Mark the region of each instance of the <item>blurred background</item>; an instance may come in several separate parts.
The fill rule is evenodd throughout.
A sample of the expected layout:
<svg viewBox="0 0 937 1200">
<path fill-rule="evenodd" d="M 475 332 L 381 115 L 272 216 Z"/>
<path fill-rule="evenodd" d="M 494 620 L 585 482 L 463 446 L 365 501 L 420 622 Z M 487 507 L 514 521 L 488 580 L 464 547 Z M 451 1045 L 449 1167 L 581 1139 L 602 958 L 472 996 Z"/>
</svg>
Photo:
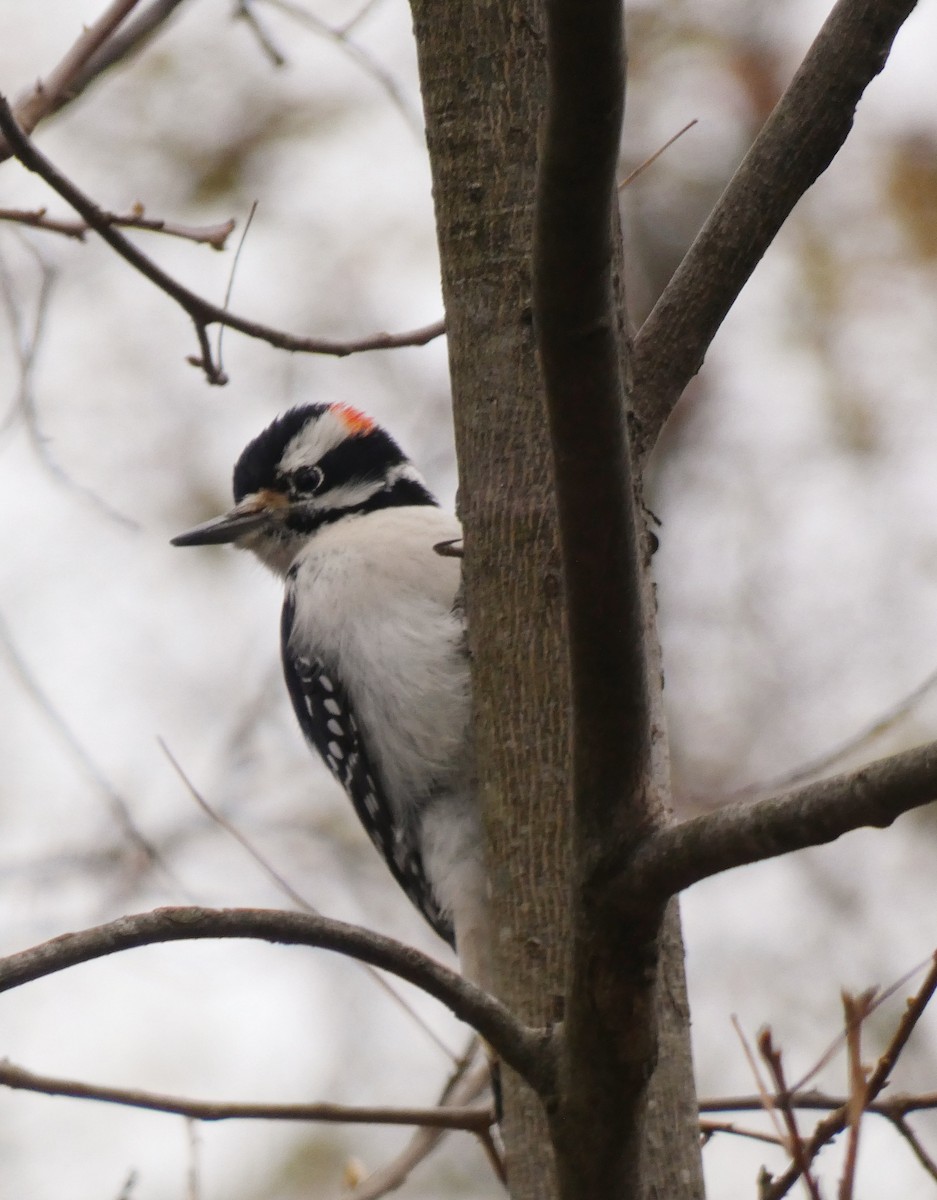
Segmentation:
<svg viewBox="0 0 937 1200">
<path fill-rule="evenodd" d="M 243 445 L 282 409 L 307 400 L 353 402 L 389 426 L 448 505 L 456 490 L 444 343 L 336 359 L 283 353 L 228 331 L 222 348 L 229 386 L 211 389 L 185 358 L 198 349 L 187 317 L 104 246 L 0 222 L 0 755 L 0 953 L 160 903 L 289 906 L 279 886 L 191 796 L 193 787 L 314 906 L 445 954 L 386 874 L 340 792 L 303 745 L 281 684 L 277 640 L 280 586 L 251 559 L 224 548 L 179 552 L 168 538 L 227 507 L 231 467 Z M 714 807 L 741 789 L 782 780 L 878 723 L 836 766 L 841 767 L 937 737 L 937 339 L 937 11 L 924 5 L 902 30 L 886 70 L 869 89 L 847 148 L 799 206 L 730 316 L 666 432 L 652 465 L 649 503 L 662 522 L 657 566 L 676 792 L 684 814 Z M 257 201 L 230 299 L 235 312 L 295 332 L 343 339 L 422 326 L 441 316 L 431 198 L 408 9 L 400 0 L 185 1 L 136 59 L 109 73 L 36 133 L 43 152 L 105 208 L 194 225 L 239 224 L 226 252 L 155 234 L 130 235 L 169 272 L 210 299 L 223 300 L 240 231 Z M 214 1099 L 432 1104 L 464 1043 L 464 1031 L 416 992 L 405 996 L 428 1032 L 355 965 L 307 950 L 205 943 L 136 950 L 0 997 L 1 1056 L 44 1074 Z M 697 1066 L 702 1096 L 756 1091 L 730 1016 L 750 1035 L 770 1024 L 794 1080 L 810 1068 L 841 1028 L 840 989 L 892 983 L 937 948 L 935 815 L 925 810 L 883 834 L 855 833 L 834 846 L 732 874 L 697 887 L 683 899 Z M 816 33 L 828 5 L 747 0 L 661 0 L 630 5 L 631 73 L 622 176 L 693 118 L 699 122 L 623 193 L 636 321 L 647 312 Z M 345 1169 L 372 1170 L 402 1150 L 407 1130 L 233 1123 L 189 1129 L 180 1118 L 0 1091 L 0 1198 L 338 1197 Z M 0 92 L 13 99 L 56 64 L 104 0 L 0 0 Z M 857 1196 L 914 1199 L 935 1191 L 904 1142 L 870 1119 L 864 1129 Z M 457 1134 L 405 1184 L 408 1197 L 502 1195 L 472 1139 Z M 772 1148 L 719 1135 L 704 1151 L 711 1197 L 752 1197 L 759 1165 L 784 1165 Z M 917 1034 L 896 1077 L 901 1090 L 937 1090 L 937 1014 Z M 16 163 L 4 164 L 1 205 L 70 217 L 63 203 Z M 885 1044 L 904 992 L 869 1025 L 868 1058 Z M 847 1068 L 840 1054 L 820 1080 L 841 1093 Z M 836 1151 L 820 1159 L 832 1190 Z M 916 1123 L 933 1151 L 937 1127 Z"/>
</svg>

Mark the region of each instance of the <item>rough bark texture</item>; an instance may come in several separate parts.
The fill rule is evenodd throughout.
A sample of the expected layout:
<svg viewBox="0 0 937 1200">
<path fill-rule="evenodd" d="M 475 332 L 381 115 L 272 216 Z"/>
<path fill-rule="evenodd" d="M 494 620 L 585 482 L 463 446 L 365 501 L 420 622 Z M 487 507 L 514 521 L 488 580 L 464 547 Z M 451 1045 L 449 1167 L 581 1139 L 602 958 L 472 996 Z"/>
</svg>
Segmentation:
<svg viewBox="0 0 937 1200">
<path fill-rule="evenodd" d="M 570 827 L 570 699 L 563 619 L 563 602 L 550 449 L 531 325 L 531 252 L 536 171 L 536 136 L 546 92 L 541 13 L 533 0 L 431 4 L 412 0 L 432 166 L 449 340 L 457 441 L 464 483 L 461 515 L 466 528 L 466 598 L 476 694 L 476 734 L 489 839 L 496 933 L 495 954 L 499 996 L 522 1020 L 539 1025 L 561 1018 L 569 949 Z M 673 916 L 667 921 L 663 972 L 658 987 L 661 1016 L 661 1064 L 651 1088 L 644 1196 L 688 1200 L 701 1195 L 682 965 Z M 558 1194 L 548 1130 L 538 1100 L 509 1076 L 505 1081 L 505 1135 L 511 1196 L 544 1200 Z M 666 754 L 661 750 L 659 783 L 666 795 Z"/>
<path fill-rule="evenodd" d="M 471 487 L 461 494 L 461 514 L 466 530 L 466 596 L 476 693 L 476 726 L 482 790 L 491 847 L 489 866 L 493 882 L 496 974 L 503 1001 L 526 1022 L 546 1025 L 561 1016 L 568 924 L 565 879 L 567 874 L 568 714 L 560 573 L 547 434 L 542 411 L 531 324 L 529 261 L 536 159 L 533 131 L 543 102 L 542 42 L 539 32 L 523 23 L 536 15 L 531 3 L 524 12 L 505 3 L 440 5 L 414 0 L 413 7 L 433 176 L 460 464 L 470 464 Z M 556 1193 L 546 1123 L 536 1097 L 505 1072 L 505 1136 L 512 1195 L 548 1198 Z"/>
</svg>

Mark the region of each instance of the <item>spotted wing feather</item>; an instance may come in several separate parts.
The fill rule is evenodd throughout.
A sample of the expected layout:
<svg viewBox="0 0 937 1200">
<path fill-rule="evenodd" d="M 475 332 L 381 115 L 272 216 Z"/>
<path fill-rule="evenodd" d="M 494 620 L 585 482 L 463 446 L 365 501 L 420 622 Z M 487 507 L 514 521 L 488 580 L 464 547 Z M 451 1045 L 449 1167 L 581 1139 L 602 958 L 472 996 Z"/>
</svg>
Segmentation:
<svg viewBox="0 0 937 1200">
<path fill-rule="evenodd" d="M 283 611 L 282 630 L 283 666 L 286 683 L 299 724 L 306 739 L 347 793 L 363 826 L 400 886 L 437 932 L 453 946 L 454 938 L 451 922 L 441 913 L 425 874 L 416 827 L 403 825 L 397 822 L 378 773 L 370 761 L 365 738 L 356 721 L 352 707 L 340 680 L 317 657 L 295 654 L 289 645 L 293 621 L 293 605 L 288 593 Z"/>
</svg>

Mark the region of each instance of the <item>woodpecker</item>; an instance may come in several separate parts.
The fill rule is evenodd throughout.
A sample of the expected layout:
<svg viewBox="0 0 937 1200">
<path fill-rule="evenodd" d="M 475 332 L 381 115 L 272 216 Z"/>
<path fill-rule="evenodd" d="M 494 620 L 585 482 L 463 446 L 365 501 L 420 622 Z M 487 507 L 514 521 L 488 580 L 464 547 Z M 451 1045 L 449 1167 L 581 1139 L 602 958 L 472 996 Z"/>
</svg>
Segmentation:
<svg viewBox="0 0 937 1200">
<path fill-rule="evenodd" d="M 363 826 L 399 884 L 437 933 L 456 949 L 464 975 L 483 986 L 488 986 L 487 884 L 473 770 L 469 676 L 463 623 L 457 601 L 461 560 L 439 552 L 462 535 L 457 519 L 443 510 L 393 438 L 364 414 L 344 404 L 307 404 L 282 414 L 245 448 L 233 471 L 233 509 L 171 540 L 177 547 L 227 543 L 249 550 L 286 582 L 281 625 L 281 656 L 286 685 L 303 735 L 348 795 Z"/>
</svg>

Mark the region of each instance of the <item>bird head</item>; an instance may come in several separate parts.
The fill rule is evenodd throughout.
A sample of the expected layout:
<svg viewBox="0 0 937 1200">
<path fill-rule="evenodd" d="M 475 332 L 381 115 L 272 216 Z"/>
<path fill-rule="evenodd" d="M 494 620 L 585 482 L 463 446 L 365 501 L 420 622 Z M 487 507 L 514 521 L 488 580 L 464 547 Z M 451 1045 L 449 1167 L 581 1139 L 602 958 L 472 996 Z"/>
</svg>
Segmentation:
<svg viewBox="0 0 937 1200">
<path fill-rule="evenodd" d="M 344 404 L 311 404 L 292 409 L 274 421 L 243 450 L 233 474 L 234 508 L 172 539 L 172 545 L 186 546 L 228 543 L 252 551 L 278 574 L 285 575 L 300 548 L 326 524 L 393 506 L 435 505 L 436 501 L 413 466 L 390 435 L 359 411 Z"/>
</svg>

